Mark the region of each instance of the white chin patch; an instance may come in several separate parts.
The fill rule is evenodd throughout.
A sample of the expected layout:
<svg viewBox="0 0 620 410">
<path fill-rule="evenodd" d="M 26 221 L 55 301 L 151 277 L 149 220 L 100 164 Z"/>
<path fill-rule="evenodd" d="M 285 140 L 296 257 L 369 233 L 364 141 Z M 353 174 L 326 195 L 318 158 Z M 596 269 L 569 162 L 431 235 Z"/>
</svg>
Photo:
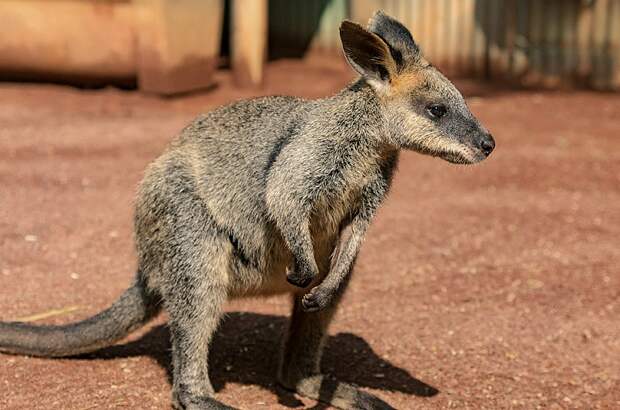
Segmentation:
<svg viewBox="0 0 620 410">
<path fill-rule="evenodd" d="M 457 164 L 473 164 L 481 161 L 485 158 L 483 154 L 475 152 L 474 150 L 468 147 L 462 146 L 458 146 L 458 148 L 446 150 L 439 156 L 443 159 L 449 162 Z"/>
</svg>

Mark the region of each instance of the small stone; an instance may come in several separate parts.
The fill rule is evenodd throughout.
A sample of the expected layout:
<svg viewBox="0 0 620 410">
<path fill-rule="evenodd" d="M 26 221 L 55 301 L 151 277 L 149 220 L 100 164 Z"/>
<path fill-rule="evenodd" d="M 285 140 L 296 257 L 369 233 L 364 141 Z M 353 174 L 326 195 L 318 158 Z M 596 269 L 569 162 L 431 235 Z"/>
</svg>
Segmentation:
<svg viewBox="0 0 620 410">
<path fill-rule="evenodd" d="M 78 273 L 73 272 L 71 273 L 70 274 L 71 279 L 77 280 L 80 277 Z"/>
<path fill-rule="evenodd" d="M 591 386 L 586 384 L 586 385 L 583 386 L 585 392 L 591 395 L 595 395 L 597 394 L 595 389 Z"/>
<path fill-rule="evenodd" d="M 27 242 L 37 242 L 38 238 L 36 235 L 33 235 L 29 234 L 24 237 L 24 240 Z"/>
<path fill-rule="evenodd" d="M 543 287 L 544 286 L 544 282 L 541 281 L 536 279 L 528 279 L 527 282 L 528 287 L 529 287 L 532 289 L 539 289 Z"/>
<path fill-rule="evenodd" d="M 518 356 L 518 353 L 512 352 L 506 352 L 506 357 L 511 360 L 515 360 Z"/>
</svg>

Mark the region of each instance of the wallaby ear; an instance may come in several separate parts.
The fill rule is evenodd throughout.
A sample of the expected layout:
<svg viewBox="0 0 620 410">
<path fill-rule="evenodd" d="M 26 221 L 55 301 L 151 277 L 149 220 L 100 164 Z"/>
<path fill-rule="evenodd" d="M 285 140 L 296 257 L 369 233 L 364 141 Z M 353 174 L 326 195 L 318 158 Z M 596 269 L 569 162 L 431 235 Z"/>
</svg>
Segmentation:
<svg viewBox="0 0 620 410">
<path fill-rule="evenodd" d="M 409 30 L 401 23 L 379 10 L 373 16 L 370 20 L 368 26 L 369 31 L 378 35 L 388 44 L 393 58 L 400 69 L 403 65 L 414 64 L 419 61 L 421 55 L 419 47 L 415 42 Z"/>
<path fill-rule="evenodd" d="M 377 35 L 370 32 L 358 24 L 345 20 L 340 27 L 340 35 L 345 56 L 350 65 L 361 75 L 370 80 L 378 81 L 382 83 L 388 83 L 396 73 L 396 65 L 391 55 L 388 45 Z"/>
</svg>

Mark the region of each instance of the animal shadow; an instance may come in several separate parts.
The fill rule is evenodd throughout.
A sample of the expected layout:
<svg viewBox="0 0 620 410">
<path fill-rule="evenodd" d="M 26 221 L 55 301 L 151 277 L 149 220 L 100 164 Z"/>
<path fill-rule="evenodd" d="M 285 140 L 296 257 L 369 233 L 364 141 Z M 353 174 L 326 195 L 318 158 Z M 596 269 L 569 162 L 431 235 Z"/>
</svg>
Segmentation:
<svg viewBox="0 0 620 410">
<path fill-rule="evenodd" d="M 278 396 L 280 404 L 290 407 L 298 407 L 304 404 L 291 393 L 279 387 L 275 380 L 282 334 L 286 329 L 287 319 L 282 316 L 240 312 L 227 313 L 214 338 L 209 355 L 209 364 L 211 381 L 216 391 L 223 389 L 226 383 L 231 382 L 249 385 L 257 385 L 269 390 Z M 418 396 L 429 397 L 438 394 L 437 389 L 417 379 L 404 370 L 379 357 L 364 339 L 351 333 L 340 333 L 328 338 L 321 365 L 323 371 L 335 376 L 338 380 L 355 384 L 359 386 L 388 391 L 395 391 Z M 172 383 L 172 373 L 170 353 L 170 334 L 166 325 L 159 325 L 154 327 L 140 339 L 121 345 L 116 345 L 105 348 L 91 354 L 79 356 L 78 359 L 95 360 L 107 360 L 147 355 L 152 357 L 167 371 L 168 381 Z M 321 404 L 312 409 L 324 408 Z"/>
</svg>

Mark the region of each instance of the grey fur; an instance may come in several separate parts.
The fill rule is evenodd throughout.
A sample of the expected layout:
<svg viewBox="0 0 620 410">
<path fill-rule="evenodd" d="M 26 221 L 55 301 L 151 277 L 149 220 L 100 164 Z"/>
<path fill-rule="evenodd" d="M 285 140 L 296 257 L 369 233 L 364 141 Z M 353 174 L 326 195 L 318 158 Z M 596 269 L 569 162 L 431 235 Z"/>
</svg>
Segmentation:
<svg viewBox="0 0 620 410">
<path fill-rule="evenodd" d="M 492 139 L 468 110 L 461 95 L 448 80 L 424 60 L 406 28 L 383 14 L 376 14 L 369 31 L 353 23 L 344 22 L 340 30 L 346 57 L 362 77 L 334 96 L 314 101 L 290 97 L 267 97 L 234 103 L 198 117 L 172 142 L 166 152 L 148 167 L 136 198 L 135 235 L 139 267 L 136 284 L 107 311 L 76 325 L 39 327 L 12 323 L 0 323 L 0 351 L 43 356 L 62 356 L 91 351 L 113 342 L 157 313 L 160 302 L 168 313 L 173 347 L 173 404 L 178 409 L 229 408 L 215 400 L 208 374 L 208 345 L 222 315 L 222 306 L 229 298 L 287 292 L 293 295 L 293 312 L 283 350 L 278 378 L 282 386 L 341 408 L 390 409 L 389 405 L 374 396 L 320 374 L 319 364 L 325 333 L 348 281 L 367 228 L 389 189 L 401 148 L 412 149 L 459 163 L 473 163 L 487 157 Z M 442 119 L 429 116 L 428 105 L 442 103 L 450 109 Z M 404 61 L 396 61 L 392 50 L 399 50 Z"/>
<path fill-rule="evenodd" d="M 377 11 L 370 20 L 368 27 L 369 31 L 376 34 L 384 40 L 389 46 L 393 57 L 396 61 L 398 66 L 402 67 L 406 64 L 416 64 L 420 54 L 420 50 L 408 29 L 399 22 L 381 11 Z"/>
</svg>

